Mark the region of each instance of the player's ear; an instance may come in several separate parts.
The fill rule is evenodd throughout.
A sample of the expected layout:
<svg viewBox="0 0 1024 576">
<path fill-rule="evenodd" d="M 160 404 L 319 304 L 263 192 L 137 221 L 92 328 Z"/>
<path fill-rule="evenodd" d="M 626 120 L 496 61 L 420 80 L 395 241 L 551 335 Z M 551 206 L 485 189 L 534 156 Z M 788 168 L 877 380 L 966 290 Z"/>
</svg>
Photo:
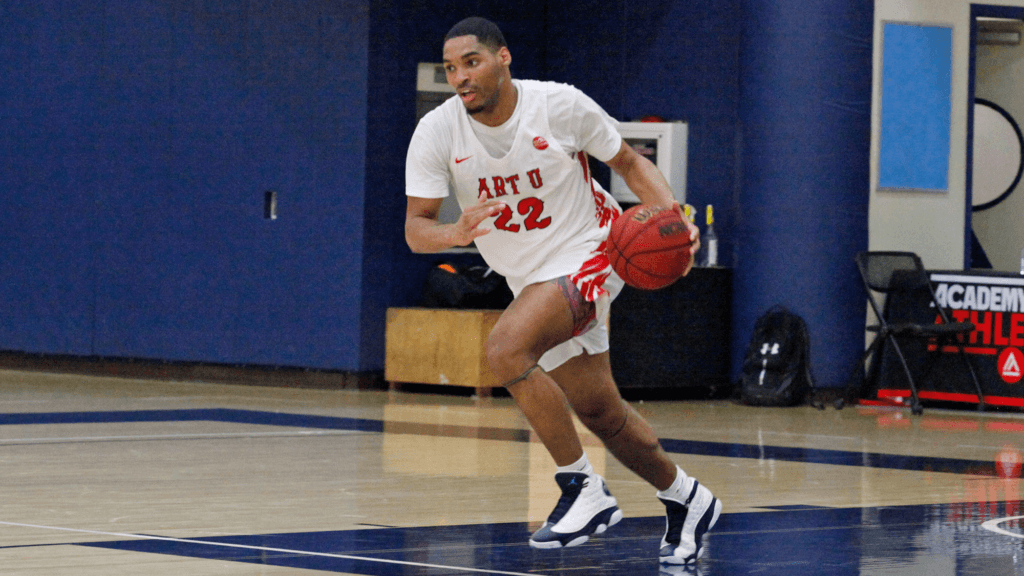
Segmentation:
<svg viewBox="0 0 1024 576">
<path fill-rule="evenodd" d="M 506 66 L 510 66 L 511 62 L 511 56 L 510 52 L 507 47 L 501 47 L 498 51 L 498 57 L 502 64 Z"/>
</svg>

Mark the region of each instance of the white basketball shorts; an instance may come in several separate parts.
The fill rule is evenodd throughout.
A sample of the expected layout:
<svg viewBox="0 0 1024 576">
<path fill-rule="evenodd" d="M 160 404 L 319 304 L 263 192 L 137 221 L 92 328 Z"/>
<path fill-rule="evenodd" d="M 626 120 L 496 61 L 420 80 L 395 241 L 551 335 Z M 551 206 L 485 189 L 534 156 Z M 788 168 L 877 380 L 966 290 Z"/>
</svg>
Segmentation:
<svg viewBox="0 0 1024 576">
<path fill-rule="evenodd" d="M 528 284 L 548 281 L 568 275 L 586 300 L 595 302 L 596 306 L 595 318 L 586 330 L 549 350 L 537 362 L 544 371 L 551 371 L 585 351 L 589 354 L 597 354 L 609 351 L 609 342 L 608 319 L 611 303 L 621 290 L 625 283 L 612 269 L 602 245 L 599 249 L 587 255 L 588 257 L 581 266 L 579 256 L 565 255 L 575 260 L 575 264 L 560 267 L 552 263 L 524 278 L 507 278 L 510 289 L 516 297 Z"/>
</svg>

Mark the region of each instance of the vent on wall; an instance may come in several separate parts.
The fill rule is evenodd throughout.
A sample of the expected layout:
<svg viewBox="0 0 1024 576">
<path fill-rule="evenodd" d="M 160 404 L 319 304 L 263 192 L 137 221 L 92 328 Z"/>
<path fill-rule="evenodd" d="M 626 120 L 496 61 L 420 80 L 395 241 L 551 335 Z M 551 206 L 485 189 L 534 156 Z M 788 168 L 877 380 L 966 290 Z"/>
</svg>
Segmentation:
<svg viewBox="0 0 1024 576">
<path fill-rule="evenodd" d="M 978 27 L 977 40 L 977 45 L 1017 45 L 1021 44 L 1022 29 L 1024 29 L 1024 21 L 1017 19 L 978 17 L 977 22 Z"/>
</svg>

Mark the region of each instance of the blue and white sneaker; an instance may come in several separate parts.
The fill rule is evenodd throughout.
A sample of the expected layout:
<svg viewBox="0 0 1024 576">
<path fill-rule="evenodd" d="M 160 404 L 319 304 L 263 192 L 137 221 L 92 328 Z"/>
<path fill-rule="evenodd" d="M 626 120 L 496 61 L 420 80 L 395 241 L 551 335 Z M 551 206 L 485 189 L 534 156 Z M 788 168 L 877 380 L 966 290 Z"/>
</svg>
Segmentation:
<svg viewBox="0 0 1024 576">
<path fill-rule="evenodd" d="M 721 501 L 714 497 L 709 489 L 700 484 L 696 479 L 692 479 L 692 487 L 685 502 L 658 491 L 657 496 L 665 505 L 667 513 L 666 524 L 666 532 L 661 543 L 660 562 L 671 564 L 687 564 L 696 561 L 704 552 L 702 539 L 705 533 L 711 529 L 718 520 L 722 507 Z"/>
<path fill-rule="evenodd" d="M 617 505 L 617 501 L 609 492 L 602 477 L 594 473 L 571 472 L 555 474 L 555 479 L 561 490 L 562 494 L 554 510 L 549 516 L 543 526 L 532 535 L 529 542 L 532 548 L 550 549 L 580 545 L 587 541 L 591 535 L 603 533 L 607 528 L 619 522 L 623 516 Z"/>
</svg>

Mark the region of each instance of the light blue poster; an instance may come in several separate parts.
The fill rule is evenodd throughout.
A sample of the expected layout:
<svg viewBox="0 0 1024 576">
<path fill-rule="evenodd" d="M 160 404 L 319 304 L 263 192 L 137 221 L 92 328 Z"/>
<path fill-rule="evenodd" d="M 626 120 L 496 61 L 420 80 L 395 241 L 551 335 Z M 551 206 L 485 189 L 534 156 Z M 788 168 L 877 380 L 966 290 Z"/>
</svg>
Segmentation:
<svg viewBox="0 0 1024 576">
<path fill-rule="evenodd" d="M 916 24 L 886 23 L 884 27 L 881 99 L 881 121 L 878 189 L 948 191 L 950 146 L 952 51 L 952 27 Z"/>
</svg>

